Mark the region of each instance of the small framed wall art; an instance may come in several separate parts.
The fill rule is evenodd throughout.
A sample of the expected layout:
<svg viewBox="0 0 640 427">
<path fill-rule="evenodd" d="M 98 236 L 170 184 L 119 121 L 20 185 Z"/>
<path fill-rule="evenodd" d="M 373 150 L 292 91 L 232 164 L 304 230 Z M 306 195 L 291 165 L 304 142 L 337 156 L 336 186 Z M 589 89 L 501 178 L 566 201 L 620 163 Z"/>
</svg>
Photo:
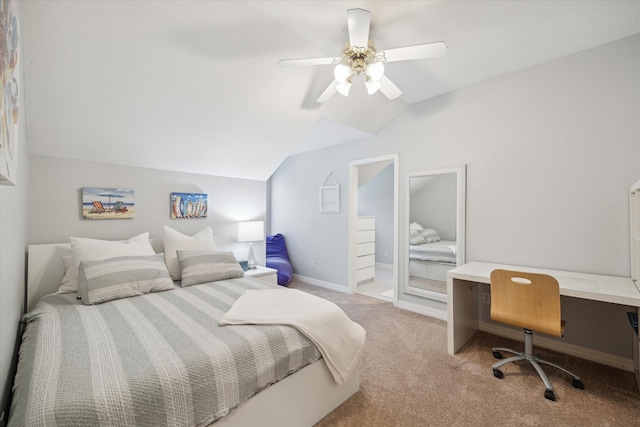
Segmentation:
<svg viewBox="0 0 640 427">
<path fill-rule="evenodd" d="M 171 219 L 207 218 L 208 198 L 207 194 L 197 193 L 181 193 L 176 192 L 171 193 L 170 204 L 170 215 Z"/>
<path fill-rule="evenodd" d="M 327 177 L 319 189 L 319 200 L 320 204 L 319 209 L 320 213 L 340 213 L 340 187 L 330 172 Z"/>
<path fill-rule="evenodd" d="M 86 187 L 82 189 L 82 213 L 84 219 L 133 219 L 135 211 L 134 189 L 105 188 Z"/>
</svg>

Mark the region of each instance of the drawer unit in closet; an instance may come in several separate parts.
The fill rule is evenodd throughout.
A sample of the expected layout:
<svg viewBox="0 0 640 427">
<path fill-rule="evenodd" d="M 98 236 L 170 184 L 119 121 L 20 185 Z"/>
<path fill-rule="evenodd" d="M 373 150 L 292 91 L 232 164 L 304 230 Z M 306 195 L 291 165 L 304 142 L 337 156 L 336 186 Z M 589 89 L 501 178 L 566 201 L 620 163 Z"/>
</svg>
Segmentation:
<svg viewBox="0 0 640 427">
<path fill-rule="evenodd" d="M 375 217 L 358 217 L 357 236 L 357 273 L 356 278 L 358 282 L 373 280 L 375 273 Z"/>
</svg>

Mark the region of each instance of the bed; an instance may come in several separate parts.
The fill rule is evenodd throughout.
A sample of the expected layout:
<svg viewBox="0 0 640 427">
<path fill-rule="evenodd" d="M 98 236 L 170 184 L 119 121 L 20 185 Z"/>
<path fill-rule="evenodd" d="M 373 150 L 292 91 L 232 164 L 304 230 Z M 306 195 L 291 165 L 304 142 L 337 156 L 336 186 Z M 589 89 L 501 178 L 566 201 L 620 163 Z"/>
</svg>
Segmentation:
<svg viewBox="0 0 640 427">
<path fill-rule="evenodd" d="M 456 266 L 456 241 L 438 240 L 440 241 L 409 246 L 409 272 L 410 276 L 443 282 L 446 281 L 446 272 Z"/>
<path fill-rule="evenodd" d="M 25 327 L 15 382 L 9 426 L 52 424 L 63 425 L 179 425 L 235 427 L 252 425 L 269 426 L 311 426 L 359 390 L 359 374 L 357 364 L 348 379 L 340 384 L 335 381 L 317 347 L 295 328 L 290 326 L 266 325 L 219 326 L 218 321 L 245 291 L 280 287 L 251 277 L 235 278 L 109 301 L 94 305 L 84 305 L 76 293 L 49 295 L 57 290 L 65 271 L 63 257 L 71 252 L 68 244 L 29 245 Z M 150 239 L 156 253 L 163 252 L 163 240 Z"/>
</svg>

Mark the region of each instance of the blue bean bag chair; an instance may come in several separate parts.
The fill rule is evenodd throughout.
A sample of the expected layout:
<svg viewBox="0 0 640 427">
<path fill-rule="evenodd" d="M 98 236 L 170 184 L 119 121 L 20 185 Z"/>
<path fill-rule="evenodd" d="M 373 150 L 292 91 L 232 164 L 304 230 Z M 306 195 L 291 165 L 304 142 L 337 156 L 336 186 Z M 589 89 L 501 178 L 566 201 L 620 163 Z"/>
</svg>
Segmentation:
<svg viewBox="0 0 640 427">
<path fill-rule="evenodd" d="M 292 280 L 293 274 L 293 269 L 289 259 L 284 236 L 280 234 L 266 236 L 266 266 L 272 268 L 277 269 L 277 281 L 279 285 L 288 286 Z"/>
</svg>

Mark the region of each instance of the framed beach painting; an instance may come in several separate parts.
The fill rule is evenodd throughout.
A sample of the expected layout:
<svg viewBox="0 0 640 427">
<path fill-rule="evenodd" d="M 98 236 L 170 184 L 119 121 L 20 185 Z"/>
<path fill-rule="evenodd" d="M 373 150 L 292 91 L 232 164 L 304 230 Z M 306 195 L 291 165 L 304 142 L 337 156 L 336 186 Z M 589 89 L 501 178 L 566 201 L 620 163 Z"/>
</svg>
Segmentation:
<svg viewBox="0 0 640 427">
<path fill-rule="evenodd" d="M 135 213 L 134 190 L 132 189 L 106 188 L 86 187 L 82 189 L 82 214 L 84 219 L 132 219 Z"/>
<path fill-rule="evenodd" d="M 2 47 L 0 57 L 0 185 L 16 185 L 18 157 L 19 92 L 20 74 L 18 58 L 19 50 L 19 34 L 17 18 L 15 12 L 15 2 L 11 0 L 0 0 L 0 42 Z"/>
<path fill-rule="evenodd" d="M 170 219 L 207 218 L 208 197 L 207 194 L 197 193 L 181 193 L 176 192 L 171 193 L 170 202 Z"/>
</svg>

